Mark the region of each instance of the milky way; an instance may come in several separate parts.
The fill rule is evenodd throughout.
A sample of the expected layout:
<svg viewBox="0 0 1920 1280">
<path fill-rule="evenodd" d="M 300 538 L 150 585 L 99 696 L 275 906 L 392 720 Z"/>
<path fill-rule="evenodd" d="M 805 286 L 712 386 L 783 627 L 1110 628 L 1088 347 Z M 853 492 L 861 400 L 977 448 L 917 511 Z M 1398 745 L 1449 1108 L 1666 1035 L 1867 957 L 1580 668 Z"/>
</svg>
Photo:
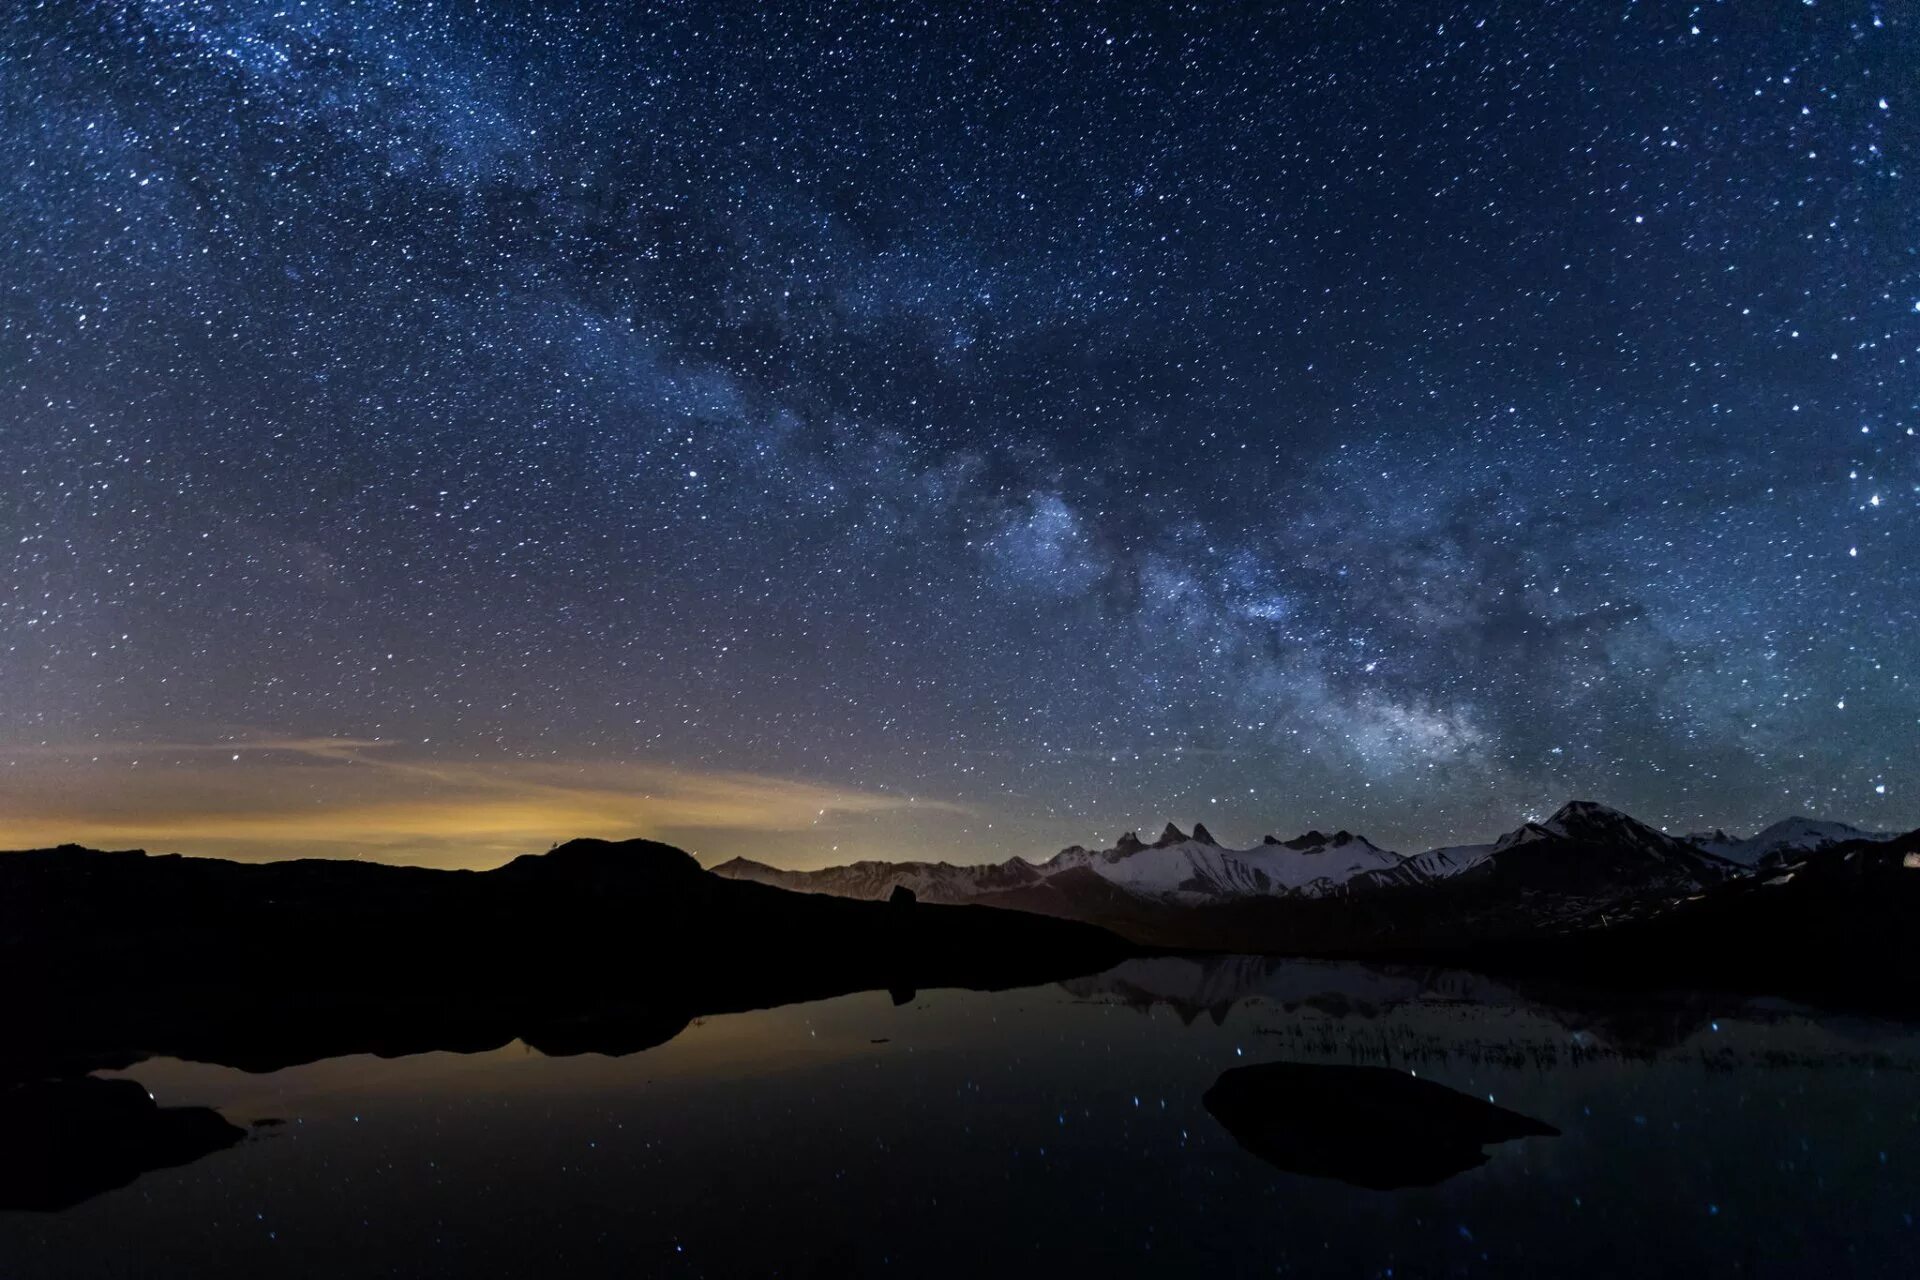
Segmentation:
<svg viewBox="0 0 1920 1280">
<path fill-rule="evenodd" d="M 323 817 L 343 768 L 495 771 L 522 787 L 623 767 L 819 790 L 813 819 L 756 819 L 758 848 L 801 864 L 853 853 L 1004 857 L 1179 817 L 1232 837 L 1345 825 L 1402 847 L 1479 836 L 1580 793 L 1674 826 L 1747 826 L 1795 810 L 1881 827 L 1920 824 L 1920 440 L 1920 81 L 1913 11 L 1851 3 L 1219 7 L 179 2 L 16 5 L 0 30 L 0 757 L 16 823 L 114 803 L 137 771 L 204 789 L 214 765 L 277 767 L 204 803 L 267 787 Z M 744 837 L 715 817 L 696 848 L 733 851 Z"/>
</svg>

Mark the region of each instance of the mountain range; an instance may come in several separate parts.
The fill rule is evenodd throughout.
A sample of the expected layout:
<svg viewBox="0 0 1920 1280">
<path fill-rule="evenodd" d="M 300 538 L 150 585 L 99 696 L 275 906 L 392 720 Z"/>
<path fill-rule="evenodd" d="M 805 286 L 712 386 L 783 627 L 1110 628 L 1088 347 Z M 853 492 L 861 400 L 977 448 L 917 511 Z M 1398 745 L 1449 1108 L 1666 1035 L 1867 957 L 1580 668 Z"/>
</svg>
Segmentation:
<svg viewBox="0 0 1920 1280">
<path fill-rule="evenodd" d="M 1764 875 L 1833 849 L 1890 844 L 1897 836 L 1805 818 L 1788 818 L 1744 839 L 1718 831 L 1676 837 L 1595 801 L 1573 800 L 1543 821 L 1527 821 L 1487 843 L 1439 847 L 1410 856 L 1382 848 L 1360 834 L 1311 831 L 1287 840 L 1270 835 L 1249 849 L 1226 848 L 1201 824 L 1188 833 L 1170 824 L 1150 843 L 1129 832 L 1106 850 L 1070 846 L 1038 863 L 1020 857 L 988 865 L 870 861 L 812 871 L 791 871 L 740 858 L 716 865 L 714 874 L 799 891 L 855 898 L 883 898 L 902 886 L 924 901 L 1000 906 L 1099 923 L 1139 941 L 1165 945 L 1299 952 L 1445 947 L 1562 929 L 1656 901 L 1675 902 L 1731 882 Z"/>
<path fill-rule="evenodd" d="M 1920 830 L 1895 837 L 1797 818 L 1740 841 L 1720 833 L 1674 837 L 1600 804 L 1577 801 L 1488 842 L 1403 856 L 1343 830 L 1226 849 L 1202 826 L 994 866 L 872 862 L 799 873 L 737 859 L 706 871 L 687 852 L 655 842 L 578 840 L 483 871 L 444 871 L 327 858 L 261 863 L 65 847 L 0 854 L 0 965 L 22 978 L 0 993 L 0 1081 L 62 1076 L 162 1053 L 260 1070 L 345 1053 L 491 1048 L 517 1038 L 550 1053 L 630 1051 L 663 1041 L 698 1016 L 879 988 L 902 1000 L 926 986 L 1000 987 L 1083 978 L 1134 957 L 1203 951 L 1437 964 L 1535 980 L 1729 990 L 1920 1007 Z"/>
</svg>

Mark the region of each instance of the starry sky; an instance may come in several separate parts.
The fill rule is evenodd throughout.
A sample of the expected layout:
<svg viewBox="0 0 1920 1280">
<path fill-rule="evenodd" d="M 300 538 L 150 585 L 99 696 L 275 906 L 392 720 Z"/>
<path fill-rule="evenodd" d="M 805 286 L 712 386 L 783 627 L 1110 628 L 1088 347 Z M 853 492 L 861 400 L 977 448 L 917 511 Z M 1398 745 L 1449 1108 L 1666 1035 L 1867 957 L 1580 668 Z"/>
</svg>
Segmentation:
<svg viewBox="0 0 1920 1280">
<path fill-rule="evenodd" d="M 1197 818 L 1229 842 L 1347 826 L 1401 850 L 1490 835 L 1582 794 L 1675 829 L 1748 827 L 1796 811 L 1882 828 L 1920 826 L 1920 190 L 1920 12 L 1907 3 L 1049 4 L 539 4 L 441 0 L 42 0 L 0 19 L 0 843 L 66 840 L 263 856 L 315 851 L 475 866 L 576 834 L 646 834 L 803 867 L 867 856 L 990 860 Z"/>
</svg>

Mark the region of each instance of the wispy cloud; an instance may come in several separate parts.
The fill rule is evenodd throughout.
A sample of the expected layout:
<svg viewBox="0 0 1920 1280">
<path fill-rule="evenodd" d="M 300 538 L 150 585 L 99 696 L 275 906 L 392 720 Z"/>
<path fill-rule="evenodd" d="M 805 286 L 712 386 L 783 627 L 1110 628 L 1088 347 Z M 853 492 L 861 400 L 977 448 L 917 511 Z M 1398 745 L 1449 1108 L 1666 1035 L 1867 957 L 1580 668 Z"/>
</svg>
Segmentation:
<svg viewBox="0 0 1920 1280">
<path fill-rule="evenodd" d="M 0 848 L 67 842 L 249 857 L 344 856 L 441 865 L 483 866 L 575 836 L 664 838 L 724 854 L 783 836 L 857 834 L 864 825 L 921 811 L 958 813 L 953 804 L 790 779 L 630 762 L 537 760 L 449 761 L 424 756 L 415 748 L 369 740 L 261 738 L 233 742 L 122 744 L 108 747 L 34 747 L 0 750 Z"/>
</svg>

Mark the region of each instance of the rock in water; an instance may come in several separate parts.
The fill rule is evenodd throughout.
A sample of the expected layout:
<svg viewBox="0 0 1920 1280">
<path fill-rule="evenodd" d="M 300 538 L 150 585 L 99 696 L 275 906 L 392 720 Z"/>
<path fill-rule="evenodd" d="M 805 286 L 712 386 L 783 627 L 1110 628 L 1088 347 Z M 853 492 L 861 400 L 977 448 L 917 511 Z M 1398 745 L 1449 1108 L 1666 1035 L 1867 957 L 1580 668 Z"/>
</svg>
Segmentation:
<svg viewBox="0 0 1920 1280">
<path fill-rule="evenodd" d="M 1232 1069 L 1222 1074 L 1203 1097 L 1203 1104 L 1243 1148 L 1280 1169 L 1378 1190 L 1432 1185 L 1486 1162 L 1485 1145 L 1530 1136 L 1557 1136 L 1559 1131 L 1537 1120 L 1401 1071 L 1386 1068 L 1273 1062 Z"/>
<path fill-rule="evenodd" d="M 159 1107 L 145 1088 L 130 1079 L 81 1078 L 0 1086 L 0 1134 L 4 1134 L 8 1158 L 0 1167 L 0 1209 L 57 1212 L 134 1181 L 146 1172 L 187 1164 L 241 1142 L 247 1132 L 206 1107 Z"/>
</svg>

